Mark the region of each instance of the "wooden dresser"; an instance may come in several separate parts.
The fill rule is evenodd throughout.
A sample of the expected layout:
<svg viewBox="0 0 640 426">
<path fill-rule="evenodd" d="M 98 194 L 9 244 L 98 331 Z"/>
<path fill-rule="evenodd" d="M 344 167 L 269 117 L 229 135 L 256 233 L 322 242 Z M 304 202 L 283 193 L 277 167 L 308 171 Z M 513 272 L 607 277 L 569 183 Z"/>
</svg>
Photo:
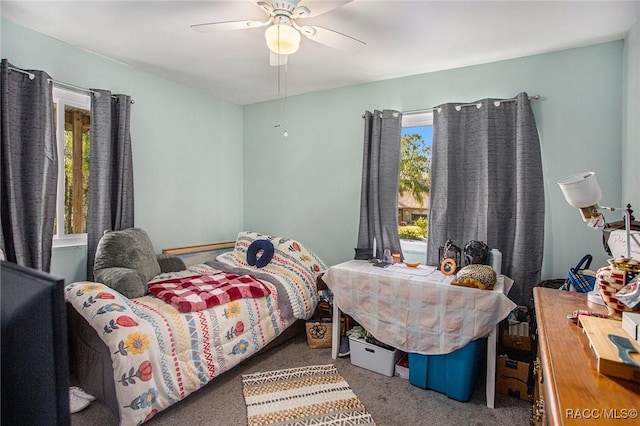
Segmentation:
<svg viewBox="0 0 640 426">
<path fill-rule="evenodd" d="M 586 294 L 536 287 L 534 291 L 534 295 L 538 332 L 538 358 L 535 368 L 537 375 L 532 420 L 536 419 L 536 424 L 567 425 L 577 424 L 606 425 L 640 424 L 640 383 L 615 378 L 599 374 L 597 370 L 595 357 L 589 345 L 587 337 L 581 328 L 567 319 L 567 315 L 579 309 L 602 313 L 606 313 L 605 307 L 587 301 Z"/>
</svg>

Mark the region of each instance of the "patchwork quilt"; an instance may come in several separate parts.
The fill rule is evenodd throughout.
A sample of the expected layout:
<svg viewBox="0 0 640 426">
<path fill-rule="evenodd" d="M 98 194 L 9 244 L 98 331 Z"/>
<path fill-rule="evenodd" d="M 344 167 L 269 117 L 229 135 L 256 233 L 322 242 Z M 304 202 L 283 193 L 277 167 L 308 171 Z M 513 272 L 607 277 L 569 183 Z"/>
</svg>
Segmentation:
<svg viewBox="0 0 640 426">
<path fill-rule="evenodd" d="M 148 290 L 152 294 L 177 308 L 181 312 L 190 312 L 197 311 L 242 298 L 249 298 L 264 297 L 271 292 L 261 281 L 250 275 L 241 275 L 219 271 L 218 272 L 181 278 L 175 278 L 156 280 L 151 281 L 148 285 Z"/>
</svg>

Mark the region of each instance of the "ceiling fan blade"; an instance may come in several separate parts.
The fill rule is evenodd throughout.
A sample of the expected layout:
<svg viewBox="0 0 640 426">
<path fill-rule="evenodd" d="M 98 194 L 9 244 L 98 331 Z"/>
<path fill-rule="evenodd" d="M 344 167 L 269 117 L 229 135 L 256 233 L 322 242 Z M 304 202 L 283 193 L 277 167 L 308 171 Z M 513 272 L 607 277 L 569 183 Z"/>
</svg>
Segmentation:
<svg viewBox="0 0 640 426">
<path fill-rule="evenodd" d="M 249 20 L 206 23 L 191 25 L 191 29 L 198 32 L 212 32 L 216 31 L 237 30 L 243 29 L 256 28 L 268 25 L 272 22 L 270 19 L 266 21 L 253 21 Z"/>
<path fill-rule="evenodd" d="M 294 25 L 303 35 L 312 40 L 328 46 L 334 48 L 345 51 L 353 51 L 366 46 L 366 43 L 357 39 L 333 30 L 317 26 L 298 26 L 294 24 Z"/>
<path fill-rule="evenodd" d="M 354 0 L 326 1 L 317 1 L 301 0 L 293 11 L 293 18 L 305 18 L 318 16 L 349 3 Z"/>
<path fill-rule="evenodd" d="M 281 55 L 277 54 L 272 51 L 270 51 L 270 65 L 273 66 L 279 66 L 286 65 L 288 60 L 288 55 Z"/>
<path fill-rule="evenodd" d="M 271 2 L 270 1 L 260 0 L 253 0 L 252 2 L 266 13 L 267 13 L 269 16 L 274 9 L 274 8 Z"/>
</svg>

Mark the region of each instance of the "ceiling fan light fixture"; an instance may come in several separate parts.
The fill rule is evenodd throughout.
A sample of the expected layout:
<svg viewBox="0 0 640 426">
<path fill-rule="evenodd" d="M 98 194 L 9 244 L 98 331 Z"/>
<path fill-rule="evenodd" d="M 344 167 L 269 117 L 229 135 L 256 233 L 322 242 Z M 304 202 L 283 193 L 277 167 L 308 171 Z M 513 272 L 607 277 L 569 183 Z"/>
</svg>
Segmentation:
<svg viewBox="0 0 640 426">
<path fill-rule="evenodd" d="M 280 55 L 287 55 L 295 53 L 298 50 L 301 38 L 300 33 L 290 25 L 286 24 L 274 24 L 265 30 L 265 38 L 269 49 L 273 52 Z"/>
</svg>

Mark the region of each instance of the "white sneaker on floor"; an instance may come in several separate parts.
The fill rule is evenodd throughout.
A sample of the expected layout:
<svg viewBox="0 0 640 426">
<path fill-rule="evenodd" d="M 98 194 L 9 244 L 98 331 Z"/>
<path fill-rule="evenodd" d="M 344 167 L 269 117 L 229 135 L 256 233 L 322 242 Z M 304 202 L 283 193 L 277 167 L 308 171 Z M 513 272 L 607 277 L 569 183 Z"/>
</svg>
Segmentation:
<svg viewBox="0 0 640 426">
<path fill-rule="evenodd" d="M 81 397 L 77 395 L 70 388 L 69 395 L 70 409 L 70 413 L 76 413 L 84 409 L 90 405 L 91 401 L 87 399 Z"/>
<path fill-rule="evenodd" d="M 86 392 L 81 388 L 76 386 L 73 386 L 69 388 L 72 393 L 81 398 L 83 398 L 89 400 L 90 402 L 95 401 L 96 398 Z"/>
</svg>

